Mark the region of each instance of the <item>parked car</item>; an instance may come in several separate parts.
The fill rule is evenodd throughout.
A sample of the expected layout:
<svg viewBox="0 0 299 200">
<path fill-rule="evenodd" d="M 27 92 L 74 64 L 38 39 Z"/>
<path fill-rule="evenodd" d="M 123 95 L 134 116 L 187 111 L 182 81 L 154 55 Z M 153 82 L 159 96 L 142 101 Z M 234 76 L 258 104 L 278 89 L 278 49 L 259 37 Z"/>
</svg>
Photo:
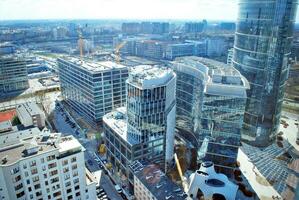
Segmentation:
<svg viewBox="0 0 299 200">
<path fill-rule="evenodd" d="M 122 193 L 122 188 L 118 185 L 116 185 L 114 186 L 116 190 L 118 193 Z"/>
</svg>

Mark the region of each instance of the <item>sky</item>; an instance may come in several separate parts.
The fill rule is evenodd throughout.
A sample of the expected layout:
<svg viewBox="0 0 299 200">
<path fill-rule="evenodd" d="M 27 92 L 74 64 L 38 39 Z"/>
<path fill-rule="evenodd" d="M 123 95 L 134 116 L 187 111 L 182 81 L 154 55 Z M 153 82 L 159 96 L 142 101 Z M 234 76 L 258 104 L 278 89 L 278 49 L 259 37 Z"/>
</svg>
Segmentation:
<svg viewBox="0 0 299 200">
<path fill-rule="evenodd" d="M 166 19 L 199 20 L 203 19 L 214 20 L 236 20 L 238 11 L 237 0 L 0 0 L 0 20 L 29 19 Z M 297 22 L 299 18 L 297 14 Z"/>
</svg>

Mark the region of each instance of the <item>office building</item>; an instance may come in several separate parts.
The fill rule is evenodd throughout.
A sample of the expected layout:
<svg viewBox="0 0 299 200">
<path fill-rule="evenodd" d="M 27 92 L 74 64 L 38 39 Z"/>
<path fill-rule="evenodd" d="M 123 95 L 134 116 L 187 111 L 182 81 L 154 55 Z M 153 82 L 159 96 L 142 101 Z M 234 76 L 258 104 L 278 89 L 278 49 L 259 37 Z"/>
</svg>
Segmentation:
<svg viewBox="0 0 299 200">
<path fill-rule="evenodd" d="M 134 195 L 137 200 L 151 199 L 152 200 L 172 199 L 179 200 L 184 200 L 187 196 L 183 191 L 183 189 L 177 185 L 162 172 L 157 165 L 153 164 L 143 164 L 139 161 L 135 161 L 130 165 L 130 169 L 134 175 Z"/>
<path fill-rule="evenodd" d="M 189 56 L 206 56 L 207 45 L 206 41 L 202 41 L 186 40 L 185 43 L 181 43 L 169 44 L 168 43 L 165 49 L 165 58 L 168 60 L 173 60 L 178 57 Z"/>
<path fill-rule="evenodd" d="M 104 123 L 105 142 L 107 149 L 107 155 L 109 162 L 111 162 L 116 173 L 129 177 L 129 181 L 133 182 L 133 175 L 129 174 L 128 167 L 133 161 L 140 160 L 149 160 L 153 163 L 159 164 L 164 168 L 171 162 L 173 157 L 175 120 L 176 106 L 175 96 L 176 82 L 176 76 L 172 70 L 161 67 L 146 66 L 142 65 L 134 68 L 129 75 L 127 82 L 127 108 L 122 108 L 105 115 L 103 119 Z"/>
<path fill-rule="evenodd" d="M 244 140 L 253 145 L 258 146 L 267 146 L 274 140 L 279 126 L 283 99 L 284 95 L 284 90 L 288 76 L 289 67 L 288 58 L 291 52 L 291 44 L 293 37 L 293 30 L 298 2 L 296 0 L 278 1 L 267 0 L 262 3 L 255 0 L 244 0 L 239 3 L 239 14 L 235 38 L 233 61 L 233 66 L 240 71 L 240 73 L 246 77 L 250 83 L 250 89 L 247 95 L 248 96 L 244 123 L 243 134 L 247 136 Z"/>
<path fill-rule="evenodd" d="M 126 99 L 126 89 L 125 82 L 128 76 L 128 69 L 126 66 L 109 61 L 96 62 L 82 61 L 78 59 L 70 57 L 58 58 L 59 77 L 60 79 L 62 95 L 65 101 L 76 111 L 89 122 L 93 123 L 101 121 L 104 114 L 110 112 L 114 109 L 125 105 Z"/>
<path fill-rule="evenodd" d="M 45 123 L 46 117 L 45 119 L 45 114 L 38 106 L 35 102 L 28 102 L 21 104 L 16 107 L 16 111 L 19 119 L 22 124 L 26 127 L 30 126 L 34 126 L 39 128 L 41 129 L 45 127 Z"/>
<path fill-rule="evenodd" d="M 7 42 L 3 42 L 5 43 L 0 43 L 0 55 L 8 54 L 12 54 L 15 53 L 16 48 L 15 45 L 11 44 L 13 43 Z"/>
<path fill-rule="evenodd" d="M 236 27 L 236 24 L 233 22 L 222 22 L 219 24 L 219 28 L 222 30 L 233 31 L 235 31 Z"/>
<path fill-rule="evenodd" d="M 1 145 L 0 152 L 0 160 L 1 158 L 0 169 L 0 198 L 3 199 L 56 199 L 60 200 L 69 199 L 85 200 L 89 199 L 93 200 L 96 199 L 96 182 L 90 172 L 85 168 L 84 155 L 85 150 L 77 140 L 72 136 L 63 137 L 58 133 L 45 132 L 42 134 L 29 136 L 11 144 Z"/>
<path fill-rule="evenodd" d="M 227 48 L 226 38 L 222 37 L 211 37 L 206 40 L 207 44 L 207 56 L 210 57 L 217 57 L 221 56 L 225 54 L 227 49 L 226 46 Z"/>
<path fill-rule="evenodd" d="M 11 92 L 15 91 L 24 90 L 28 88 L 29 88 L 27 67 L 25 61 L 26 60 L 21 57 L 13 54 L 13 55 L 0 56 L 0 93 L 2 94 Z"/>
<path fill-rule="evenodd" d="M 234 68 L 223 63 L 208 59 L 197 57 L 182 57 L 176 59 L 171 66 L 177 74 L 177 114 L 176 125 L 180 136 L 188 140 L 197 150 L 197 162 L 201 163 L 205 161 L 213 161 L 217 170 L 225 173 L 231 175 L 235 167 L 237 157 L 238 149 L 240 145 L 241 135 L 241 131 L 246 102 L 246 91 L 249 86 L 247 80 Z"/>
<path fill-rule="evenodd" d="M 199 33 L 203 32 L 205 26 L 204 22 L 187 22 L 189 23 L 185 23 L 184 28 L 185 33 Z"/>
<path fill-rule="evenodd" d="M 138 40 L 140 41 L 136 41 L 136 56 L 145 57 L 155 59 L 162 59 L 163 57 L 164 50 L 164 46 L 163 42 L 155 40 Z"/>
<path fill-rule="evenodd" d="M 233 48 L 228 50 L 227 59 L 227 65 L 230 65 L 231 67 L 232 63 L 233 51 Z"/>
</svg>

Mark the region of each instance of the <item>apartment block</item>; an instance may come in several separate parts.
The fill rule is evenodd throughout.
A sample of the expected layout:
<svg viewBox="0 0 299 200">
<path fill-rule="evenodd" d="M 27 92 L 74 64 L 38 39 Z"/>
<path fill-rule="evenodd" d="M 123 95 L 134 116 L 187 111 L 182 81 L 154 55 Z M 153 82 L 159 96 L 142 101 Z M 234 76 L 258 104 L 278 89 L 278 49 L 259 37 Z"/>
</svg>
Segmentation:
<svg viewBox="0 0 299 200">
<path fill-rule="evenodd" d="M 61 200 L 70 199 L 85 200 L 89 199 L 93 200 L 96 199 L 96 183 L 93 177 L 85 167 L 84 158 L 84 149 L 78 141 L 72 136 L 63 137 L 58 133 L 45 132 L 42 134 L 29 136 L 11 144 L 1 145 L 0 152 L 0 157 L 1 161 L 0 166 L 0 195 L 0 199 L 36 199 L 34 200 L 51 199 Z"/>
</svg>

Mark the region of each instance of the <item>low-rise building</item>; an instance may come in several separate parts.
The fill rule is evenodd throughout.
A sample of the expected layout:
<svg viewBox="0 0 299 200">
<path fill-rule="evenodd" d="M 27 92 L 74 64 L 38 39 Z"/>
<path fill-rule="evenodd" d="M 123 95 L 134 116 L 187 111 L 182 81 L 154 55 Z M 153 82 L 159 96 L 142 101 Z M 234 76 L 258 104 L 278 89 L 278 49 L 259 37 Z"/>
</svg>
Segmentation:
<svg viewBox="0 0 299 200">
<path fill-rule="evenodd" d="M 151 199 L 152 200 L 185 200 L 187 196 L 184 192 L 183 189 L 170 180 L 159 168 L 156 164 L 151 164 L 145 165 L 138 161 L 134 161 L 130 166 L 130 170 L 134 173 L 134 195 L 137 200 Z"/>
<path fill-rule="evenodd" d="M 39 107 L 35 102 L 27 102 L 22 104 L 21 104 L 16 107 L 16 111 L 19 119 L 22 124 L 26 127 L 30 126 L 34 126 L 40 128 L 40 129 L 45 127 L 45 114 Z"/>
<path fill-rule="evenodd" d="M 84 156 L 85 150 L 77 140 L 72 136 L 63 137 L 58 133 L 45 132 L 39 135 L 31 135 L 11 144 L 1 145 L 0 152 L 0 199 L 56 199 L 60 200 L 69 199 L 86 200 L 90 199 L 92 200 L 96 199 L 96 183 L 92 175 L 85 169 Z"/>
</svg>

